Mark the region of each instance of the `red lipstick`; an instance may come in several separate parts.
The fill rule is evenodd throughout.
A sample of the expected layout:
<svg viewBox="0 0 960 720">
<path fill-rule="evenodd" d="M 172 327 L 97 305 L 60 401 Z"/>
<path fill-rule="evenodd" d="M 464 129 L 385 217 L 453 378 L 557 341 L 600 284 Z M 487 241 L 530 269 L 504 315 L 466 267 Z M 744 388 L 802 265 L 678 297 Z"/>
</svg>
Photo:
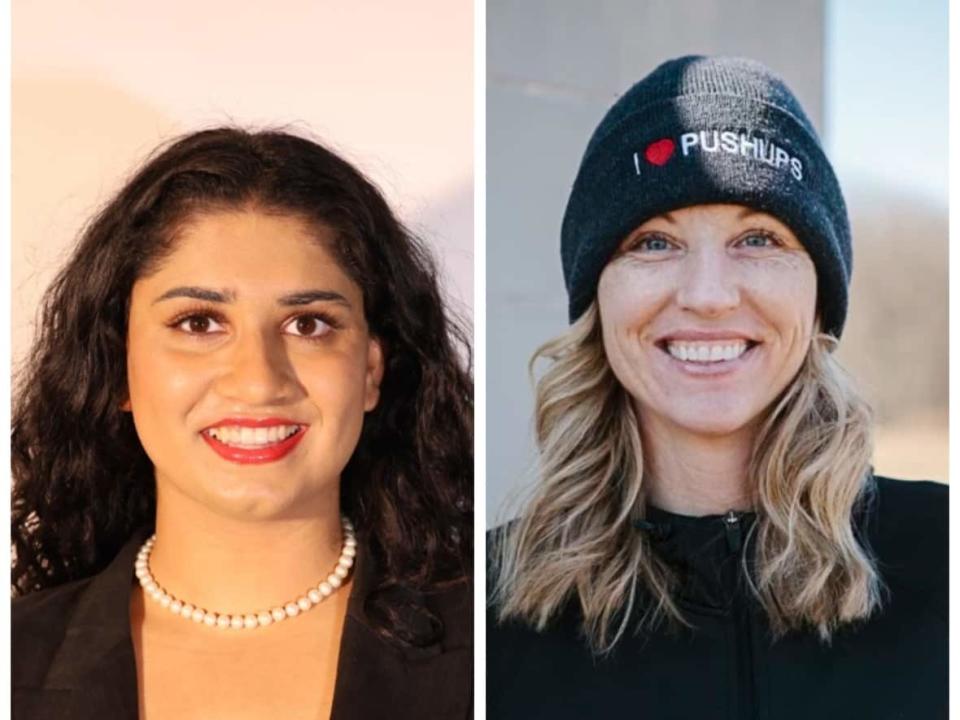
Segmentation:
<svg viewBox="0 0 960 720">
<path fill-rule="evenodd" d="M 209 427 L 235 426 L 256 428 L 283 425 L 298 425 L 298 431 L 289 437 L 274 443 L 255 448 L 243 448 L 227 444 L 213 437 L 207 432 L 208 428 L 200 433 L 206 443 L 219 455 L 228 461 L 244 464 L 255 464 L 272 462 L 281 459 L 291 452 L 298 444 L 309 427 L 287 419 L 279 418 L 254 419 L 248 418 L 226 418 Z"/>
</svg>

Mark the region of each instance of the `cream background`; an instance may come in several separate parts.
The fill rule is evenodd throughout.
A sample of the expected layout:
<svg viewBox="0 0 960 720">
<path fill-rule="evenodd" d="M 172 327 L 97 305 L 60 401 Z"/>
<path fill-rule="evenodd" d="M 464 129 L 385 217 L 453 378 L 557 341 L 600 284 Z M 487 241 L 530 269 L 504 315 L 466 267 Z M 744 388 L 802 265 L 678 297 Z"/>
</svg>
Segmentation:
<svg viewBox="0 0 960 720">
<path fill-rule="evenodd" d="M 447 289 L 468 320 L 472 303 L 473 213 L 473 6 L 468 0 L 366 0 L 360 4 L 299 0 L 251 4 L 211 0 L 201 2 L 127 3 L 116 0 L 13 1 L 12 6 L 12 354 L 14 369 L 28 347 L 40 296 L 72 246 L 82 225 L 118 188 L 143 157 L 161 142 L 183 132 L 218 124 L 285 125 L 310 133 L 345 156 L 379 185 L 398 214 L 435 248 L 443 264 Z"/>
</svg>

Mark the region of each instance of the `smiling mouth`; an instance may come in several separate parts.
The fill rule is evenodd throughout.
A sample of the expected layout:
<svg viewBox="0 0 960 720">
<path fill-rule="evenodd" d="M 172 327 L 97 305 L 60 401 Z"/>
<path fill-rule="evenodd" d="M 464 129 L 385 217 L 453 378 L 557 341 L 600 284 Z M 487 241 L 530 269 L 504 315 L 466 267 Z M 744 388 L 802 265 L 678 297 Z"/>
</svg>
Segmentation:
<svg viewBox="0 0 960 720">
<path fill-rule="evenodd" d="M 664 340 L 656 343 L 657 347 L 674 359 L 682 362 L 706 365 L 729 362 L 740 359 L 761 343 L 741 338 L 727 340 L 713 341 L 682 341 Z"/>
<path fill-rule="evenodd" d="M 302 431 L 302 425 L 276 425 L 268 427 L 245 427 L 228 425 L 210 428 L 203 431 L 206 436 L 228 446 L 243 449 L 260 449 L 280 444 Z"/>
</svg>

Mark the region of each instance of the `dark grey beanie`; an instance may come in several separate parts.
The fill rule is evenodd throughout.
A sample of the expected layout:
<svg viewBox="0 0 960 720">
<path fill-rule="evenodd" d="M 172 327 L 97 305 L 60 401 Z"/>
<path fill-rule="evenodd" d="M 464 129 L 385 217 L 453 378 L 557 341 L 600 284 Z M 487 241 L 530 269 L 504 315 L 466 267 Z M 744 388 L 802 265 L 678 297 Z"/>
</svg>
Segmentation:
<svg viewBox="0 0 960 720">
<path fill-rule="evenodd" d="M 818 278 L 818 302 L 825 331 L 839 338 L 845 321 L 852 264 L 849 223 L 839 185 L 813 126 L 784 82 L 758 62 L 740 58 L 687 56 L 665 62 L 631 88 L 608 111 L 590 139 L 574 183 L 563 220 L 561 252 L 572 323 L 594 300 L 600 273 L 624 238 L 647 219 L 679 208 L 708 203 L 737 203 L 766 212 L 783 221 L 805 246 L 815 265 Z"/>
</svg>

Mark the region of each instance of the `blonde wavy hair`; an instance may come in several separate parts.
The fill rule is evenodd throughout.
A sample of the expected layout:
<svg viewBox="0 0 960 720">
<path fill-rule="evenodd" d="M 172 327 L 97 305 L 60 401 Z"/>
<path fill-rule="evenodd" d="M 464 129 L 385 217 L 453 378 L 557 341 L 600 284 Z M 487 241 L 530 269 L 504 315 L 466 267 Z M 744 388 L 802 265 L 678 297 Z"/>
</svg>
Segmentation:
<svg viewBox="0 0 960 720">
<path fill-rule="evenodd" d="M 551 363 L 536 385 L 535 435 L 539 450 L 538 479 L 520 517 L 494 535 L 492 599 L 500 620 L 519 619 L 542 631 L 572 599 L 579 603 L 583 634 L 594 653 L 608 653 L 626 631 L 637 606 L 638 592 L 646 591 L 637 631 L 654 628 L 664 621 L 689 625 L 674 600 L 678 578 L 652 550 L 646 533 L 636 531 L 633 522 L 644 517 L 645 499 L 643 453 L 637 419 L 628 395 L 614 375 L 604 353 L 596 301 L 568 331 L 540 347 L 530 361 L 531 376 L 538 358 Z M 874 562 L 855 534 L 854 512 L 869 499 L 871 485 L 872 412 L 832 353 L 837 340 L 817 331 L 797 376 L 772 406 L 759 432 L 748 471 L 755 484 L 757 518 L 740 561 L 747 569 L 747 552 L 753 552 L 751 588 L 765 608 L 775 637 L 798 628 L 814 628 L 825 643 L 840 625 L 867 617 L 879 607 L 881 584 Z"/>
</svg>

